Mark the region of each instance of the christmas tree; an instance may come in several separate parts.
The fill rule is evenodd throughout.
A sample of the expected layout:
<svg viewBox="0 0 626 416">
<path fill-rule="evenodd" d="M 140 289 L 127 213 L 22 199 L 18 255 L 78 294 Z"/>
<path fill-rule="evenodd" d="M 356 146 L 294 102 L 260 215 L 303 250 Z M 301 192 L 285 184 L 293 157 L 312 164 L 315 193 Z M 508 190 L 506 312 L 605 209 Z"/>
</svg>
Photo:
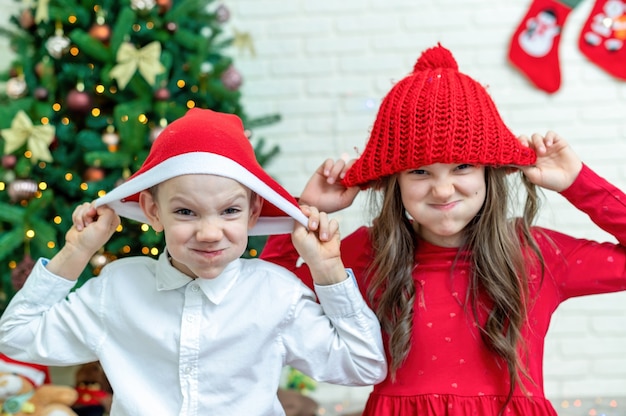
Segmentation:
<svg viewBox="0 0 626 416">
<path fill-rule="evenodd" d="M 11 17 L 11 28 L 0 28 L 2 35 L 9 37 L 16 56 L 0 79 L 6 82 L 6 93 L 0 96 L 0 148 L 2 152 L 0 177 L 0 312 L 24 280 L 38 257 L 51 257 L 64 241 L 64 234 L 71 225 L 71 214 L 78 203 L 95 199 L 122 182 L 140 166 L 162 128 L 194 106 L 240 115 L 247 130 L 277 121 L 278 116 L 271 115 L 251 120 L 242 108 L 240 88 L 242 79 L 227 51 L 237 36 L 226 33 L 230 11 L 222 4 L 215 4 L 211 0 L 39 0 L 27 4 L 20 13 Z M 116 258 L 133 255 L 158 256 L 163 247 L 162 237 L 146 225 L 124 220 L 116 233 L 83 273 L 78 285 L 98 273 L 102 266 Z M 277 153 L 277 146 L 264 150 L 264 139 L 258 139 L 255 148 L 259 162 L 263 165 Z M 262 237 L 250 241 L 246 257 L 255 257 L 265 241 Z"/>
</svg>

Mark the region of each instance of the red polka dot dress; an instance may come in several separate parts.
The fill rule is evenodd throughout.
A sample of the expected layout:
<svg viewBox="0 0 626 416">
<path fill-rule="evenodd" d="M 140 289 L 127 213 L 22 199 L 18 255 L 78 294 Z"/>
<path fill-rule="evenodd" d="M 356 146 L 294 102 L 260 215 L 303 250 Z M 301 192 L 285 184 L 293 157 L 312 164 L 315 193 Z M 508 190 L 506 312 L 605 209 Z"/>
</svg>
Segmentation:
<svg viewBox="0 0 626 416">
<path fill-rule="evenodd" d="M 420 240 L 416 253 L 414 275 L 416 292 L 411 350 L 404 364 L 398 370 L 394 382 L 390 377 L 374 387 L 363 414 L 368 416 L 403 415 L 470 415 L 483 416 L 498 415 L 509 392 L 509 378 L 505 362 L 485 346 L 481 338 L 467 295 L 469 264 L 461 259 L 457 248 L 443 248 Z M 543 392 L 543 363 L 544 341 L 552 315 L 560 303 L 571 297 L 619 291 L 626 289 L 626 207 L 626 195 L 584 166 L 576 182 L 561 194 L 606 231 L 614 235 L 621 244 L 601 243 L 573 237 L 540 227 L 533 230 L 546 262 L 546 271 L 542 280 L 540 268 L 529 263 L 530 277 L 528 319 L 522 333 L 524 340 L 523 358 L 531 381 L 522 376 L 525 392 L 518 386 L 503 415 L 542 416 L 557 414 Z M 345 265 L 353 269 L 357 278 L 362 278 L 372 259 L 371 245 L 367 228 L 361 227 L 342 241 L 342 254 Z M 262 257 L 292 269 L 307 283 L 311 281 L 306 267 L 295 268 L 297 253 L 290 247 L 289 236 L 270 237 Z M 360 281 L 361 291 L 365 293 L 367 283 Z M 480 301 L 489 304 L 486 298 Z M 483 323 L 484 315 L 478 318 Z"/>
</svg>

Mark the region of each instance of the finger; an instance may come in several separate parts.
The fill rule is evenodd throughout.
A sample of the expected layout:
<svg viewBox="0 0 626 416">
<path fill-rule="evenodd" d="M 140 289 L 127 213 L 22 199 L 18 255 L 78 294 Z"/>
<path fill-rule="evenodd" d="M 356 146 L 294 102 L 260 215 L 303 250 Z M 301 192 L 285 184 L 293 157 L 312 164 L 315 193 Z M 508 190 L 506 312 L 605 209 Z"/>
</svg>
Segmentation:
<svg viewBox="0 0 626 416">
<path fill-rule="evenodd" d="M 341 178 L 341 174 L 344 172 L 346 164 L 344 160 L 342 159 L 338 159 L 334 165 L 332 170 L 331 173 L 331 177 L 335 179 Z"/>
<path fill-rule="evenodd" d="M 89 220 L 88 214 L 90 210 L 91 204 L 89 203 L 83 203 L 77 207 L 72 214 L 72 221 L 75 226 L 79 231 L 83 229 L 87 226 L 90 221 Z"/>
<path fill-rule="evenodd" d="M 546 149 L 544 140 L 544 136 L 538 133 L 534 133 L 531 137 L 532 145 L 536 152 L 537 153 L 541 154 L 545 153 Z"/>
<path fill-rule="evenodd" d="M 544 143 L 548 147 L 555 143 L 558 139 L 559 138 L 557 133 L 553 131 L 548 131 L 545 136 Z"/>
<path fill-rule="evenodd" d="M 332 170 L 335 163 L 334 159 L 328 158 L 323 163 L 321 167 L 321 171 L 323 175 L 323 176 L 328 177 L 330 176 Z"/>
<path fill-rule="evenodd" d="M 331 233 L 331 229 L 329 223 L 329 219 L 327 213 L 323 212 L 320 212 L 319 215 L 320 218 L 318 234 L 320 242 L 321 241 L 329 241 L 332 234 Z"/>
<path fill-rule="evenodd" d="M 337 220 L 336 219 L 332 219 L 329 223 L 329 240 L 333 239 L 335 237 L 339 239 L 340 238 L 339 233 L 339 224 Z"/>
<path fill-rule="evenodd" d="M 308 217 L 308 223 L 307 225 L 309 230 L 313 231 L 317 231 L 320 223 L 320 214 L 317 208 L 310 206 L 302 206 L 302 210 L 304 214 Z"/>
<path fill-rule="evenodd" d="M 530 138 L 526 135 L 521 135 L 517 137 L 517 138 L 520 143 L 521 144 L 526 147 L 530 147 Z"/>
<path fill-rule="evenodd" d="M 116 229 L 119 225 L 121 221 L 118 215 L 112 209 L 107 206 L 101 206 L 96 209 L 96 215 L 97 219 L 107 225 L 109 230 L 112 231 Z"/>
</svg>

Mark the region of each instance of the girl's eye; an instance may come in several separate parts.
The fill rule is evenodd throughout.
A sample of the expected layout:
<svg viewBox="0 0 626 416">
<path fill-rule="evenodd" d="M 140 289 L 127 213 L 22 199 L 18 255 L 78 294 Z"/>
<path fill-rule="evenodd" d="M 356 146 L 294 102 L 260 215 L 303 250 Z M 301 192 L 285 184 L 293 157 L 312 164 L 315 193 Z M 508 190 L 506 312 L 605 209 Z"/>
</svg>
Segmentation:
<svg viewBox="0 0 626 416">
<path fill-rule="evenodd" d="M 410 174 L 419 175 L 425 175 L 426 173 L 426 171 L 422 169 L 414 169 L 409 171 Z"/>
<path fill-rule="evenodd" d="M 475 165 L 467 164 L 461 164 L 456 167 L 457 170 L 463 170 L 468 169 L 473 167 Z"/>
</svg>

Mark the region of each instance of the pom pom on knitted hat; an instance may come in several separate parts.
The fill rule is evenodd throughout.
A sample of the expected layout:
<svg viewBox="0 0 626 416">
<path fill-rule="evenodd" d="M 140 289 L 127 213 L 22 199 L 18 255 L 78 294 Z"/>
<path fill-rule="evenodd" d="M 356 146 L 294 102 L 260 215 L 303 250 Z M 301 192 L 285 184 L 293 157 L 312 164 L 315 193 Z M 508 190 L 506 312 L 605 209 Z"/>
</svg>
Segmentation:
<svg viewBox="0 0 626 416">
<path fill-rule="evenodd" d="M 424 51 L 415 64 L 413 69 L 413 73 L 440 68 L 449 68 L 458 71 L 458 64 L 450 51 L 438 44 L 438 46 L 430 48 Z"/>
<path fill-rule="evenodd" d="M 458 65 L 451 52 L 440 44 L 423 52 L 414 67 L 414 71 L 394 85 L 382 102 L 365 149 L 359 158 L 347 172 L 343 182 L 345 186 L 359 186 L 366 189 L 373 182 L 390 175 L 435 163 L 463 163 L 493 166 L 521 166 L 534 164 L 536 157 L 534 151 L 521 145 L 502 120 L 494 103 L 483 86 L 468 76 L 458 71 Z"/>
</svg>

